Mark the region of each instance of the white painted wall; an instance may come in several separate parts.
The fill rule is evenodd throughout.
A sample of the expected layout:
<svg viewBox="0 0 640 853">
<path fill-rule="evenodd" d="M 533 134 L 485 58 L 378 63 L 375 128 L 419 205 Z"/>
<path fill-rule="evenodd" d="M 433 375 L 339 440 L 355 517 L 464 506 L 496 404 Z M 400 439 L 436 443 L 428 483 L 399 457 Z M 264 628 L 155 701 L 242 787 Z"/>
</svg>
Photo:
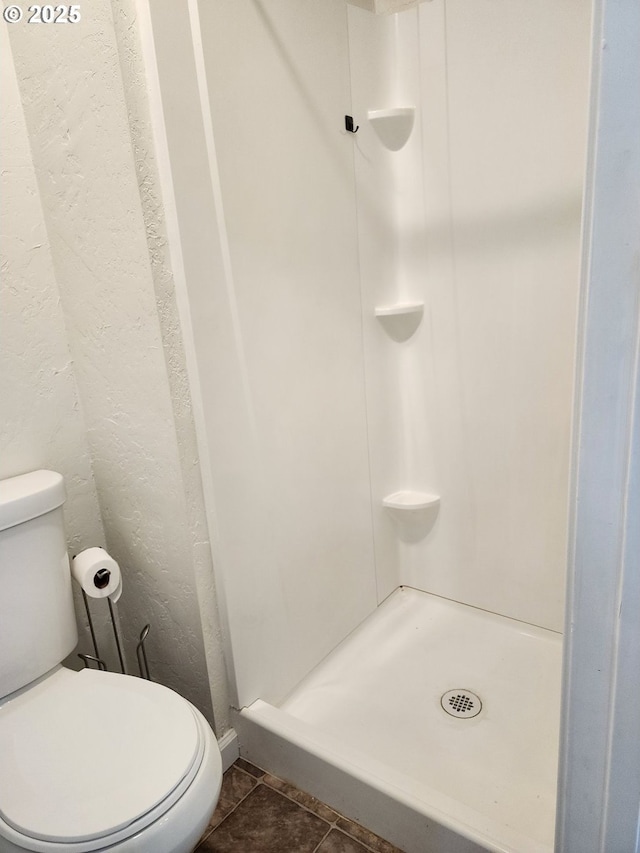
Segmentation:
<svg viewBox="0 0 640 853">
<path fill-rule="evenodd" d="M 215 598 L 191 410 L 168 257 L 163 252 L 163 214 L 153 187 L 154 161 L 145 121 L 144 84 L 136 65 L 140 53 L 130 30 L 132 15 L 128 5 L 118 4 L 116 26 L 109 1 L 103 0 L 83 9 L 82 23 L 60 27 L 13 26 L 11 36 L 15 65 L 60 299 L 48 306 L 58 324 L 64 319 L 79 392 L 87 431 L 80 448 L 87 446 L 93 467 L 107 546 L 123 568 L 125 589 L 119 608 L 131 662 L 137 634 L 147 621 L 154 626 L 148 643 L 152 676 L 183 693 L 212 720 L 212 681 L 219 734 L 226 728 L 228 703 L 215 611 Z M 60 399 L 55 416 L 66 429 L 66 407 Z M 119 63 L 125 64 L 126 97 Z M 203 621 L 209 648 L 205 653 Z"/>
<path fill-rule="evenodd" d="M 2 39 L 0 90 L 4 132 L 0 138 L 2 194 L 2 305 L 0 342 L 3 350 L 2 391 L 2 432 L 1 477 L 9 477 L 42 467 L 50 467 L 65 473 L 67 494 L 65 510 L 71 546 L 77 548 L 102 539 L 103 533 L 85 430 L 46 229 L 42 212 L 6 27 L 4 23 L 0 31 Z"/>
<path fill-rule="evenodd" d="M 589 160 L 583 231 L 583 255 L 573 459 L 568 600 L 567 604 L 563 712 L 556 849 L 568 853 L 637 853 L 640 849 L 640 743 L 637 732 L 640 715 L 640 536 L 640 242 L 640 101 L 634 96 L 640 88 L 640 6 L 632 0 L 614 3 L 596 0 L 592 44 L 592 82 L 589 136 Z"/>
<path fill-rule="evenodd" d="M 0 24 L 0 110 L 4 130 L 0 138 L 0 180 L 3 202 L 0 210 L 2 267 L 0 329 L 2 418 L 0 422 L 0 478 L 10 477 L 41 468 L 53 469 L 64 474 L 67 497 L 64 512 L 70 554 L 92 545 L 104 543 L 104 533 L 74 369 L 35 175 L 6 24 Z M 111 665 L 117 662 L 104 610 L 99 605 L 94 612 L 94 622 L 101 652 Z M 78 651 L 93 653 L 80 593 L 76 590 L 76 607 L 80 634 Z M 73 654 L 66 663 L 78 669 L 82 664 Z"/>
</svg>

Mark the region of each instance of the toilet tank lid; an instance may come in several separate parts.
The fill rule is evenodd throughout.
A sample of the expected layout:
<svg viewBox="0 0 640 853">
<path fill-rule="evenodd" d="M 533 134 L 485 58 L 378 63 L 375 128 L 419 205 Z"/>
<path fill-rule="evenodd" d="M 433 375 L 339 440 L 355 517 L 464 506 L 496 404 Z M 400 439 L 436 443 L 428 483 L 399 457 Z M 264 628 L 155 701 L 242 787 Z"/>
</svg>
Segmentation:
<svg viewBox="0 0 640 853">
<path fill-rule="evenodd" d="M 66 497 L 63 477 L 59 473 L 43 469 L 6 479 L 0 481 L 0 530 L 4 530 L 40 516 L 62 505 Z"/>
</svg>

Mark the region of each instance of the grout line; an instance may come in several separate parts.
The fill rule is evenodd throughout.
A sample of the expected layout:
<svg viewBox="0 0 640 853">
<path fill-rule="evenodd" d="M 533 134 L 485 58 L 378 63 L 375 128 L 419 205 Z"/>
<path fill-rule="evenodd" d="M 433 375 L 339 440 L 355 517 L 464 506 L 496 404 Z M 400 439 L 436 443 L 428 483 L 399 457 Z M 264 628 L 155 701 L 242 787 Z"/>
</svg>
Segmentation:
<svg viewBox="0 0 640 853">
<path fill-rule="evenodd" d="M 198 848 L 215 832 L 258 787 L 263 786 L 288 800 L 299 808 L 311 814 L 326 824 L 327 830 L 311 853 L 316 853 L 333 829 L 345 835 L 358 844 L 368 853 L 376 853 L 370 846 L 354 836 L 344 828 L 338 826 L 338 820 L 342 819 L 356 823 L 320 800 L 318 802 L 330 809 L 336 817 L 331 822 L 322 817 L 315 811 L 264 781 L 265 776 L 270 775 L 274 778 L 280 779 L 265 771 L 262 777 L 256 777 L 239 767 L 234 768 L 244 775 L 257 782 L 233 807 L 218 824 L 199 840 L 198 845 L 194 853 L 197 853 Z M 290 786 L 297 791 L 304 792 L 292 785 Z M 290 785 L 284 780 L 278 780 Z M 229 769 L 235 766 L 235 762 Z"/>
<path fill-rule="evenodd" d="M 248 791 L 238 801 L 222 819 L 216 826 L 212 828 L 209 832 L 202 836 L 194 853 L 196 853 L 201 844 L 209 838 L 236 810 L 245 799 L 262 783 L 262 779 L 256 777 L 239 767 L 234 768 L 247 777 L 256 781 L 256 784 Z M 229 770 L 235 765 L 235 761 L 234 764 L 230 766 Z"/>
<path fill-rule="evenodd" d="M 336 819 L 332 821 L 328 821 L 327 819 L 323 818 L 316 812 L 302 803 L 299 802 L 284 792 L 272 787 L 268 783 L 263 782 L 268 788 L 286 798 L 299 807 L 307 811 L 324 822 L 329 826 L 329 830 L 334 827 L 337 828 L 337 819 L 345 817 L 320 800 L 317 801 L 324 805 L 336 815 Z M 296 788 L 299 792 L 301 790 Z M 278 776 L 273 778 L 279 778 Z M 284 779 L 279 781 L 285 781 Z M 301 792 L 302 793 L 308 793 L 306 792 Z"/>
<path fill-rule="evenodd" d="M 332 827 L 333 826 L 329 825 L 328 829 L 312 852 L 313 853 L 317 853 L 317 852 L 328 836 L 330 834 Z"/>
<path fill-rule="evenodd" d="M 337 825 L 340 819 L 354 823 L 358 822 L 353 821 L 326 804 L 319 800 L 317 800 L 333 812 L 336 816 L 335 820 L 330 822 L 324 818 L 321 818 L 316 812 L 289 796 L 284 792 L 272 787 L 267 783 L 260 779 L 260 784 L 263 784 L 271 790 L 279 794 L 289 800 L 297 806 L 307 811 L 327 824 L 329 828 L 328 828 L 327 832 L 320 841 L 318 846 L 324 841 L 331 830 L 333 829 L 345 835 L 358 844 L 368 853 L 377 853 L 367 844 L 357 838 L 345 829 Z M 318 848 L 317 846 L 312 853 L 316 853 Z M 265 771 L 265 775 L 274 775 L 272 774 L 267 774 Z M 366 829 L 366 826 L 361 828 Z M 301 790 L 296 788 L 297 791 Z M 279 778 L 278 776 L 273 778 Z M 284 779 L 279 781 L 285 781 Z"/>
</svg>

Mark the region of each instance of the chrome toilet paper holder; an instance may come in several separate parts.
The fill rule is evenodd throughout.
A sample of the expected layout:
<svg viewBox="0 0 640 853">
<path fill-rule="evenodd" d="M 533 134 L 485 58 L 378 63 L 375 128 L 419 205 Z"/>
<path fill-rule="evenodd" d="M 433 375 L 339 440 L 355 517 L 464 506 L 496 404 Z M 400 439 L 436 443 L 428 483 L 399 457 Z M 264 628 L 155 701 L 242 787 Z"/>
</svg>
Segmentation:
<svg viewBox="0 0 640 853">
<path fill-rule="evenodd" d="M 95 664 L 99 670 L 107 671 L 108 667 L 101 656 L 99 650 L 89 604 L 89 599 L 85 591 L 81 589 L 94 651 L 94 655 L 78 653 L 78 657 L 83 661 L 85 667 L 90 668 L 91 664 Z M 146 641 L 151 629 L 150 623 L 142 629 L 136 649 L 136 654 L 140 677 L 146 680 L 151 680 L 145 646 Z M 122 645 L 118 628 L 113 604 L 110 598 L 107 598 L 109 608 L 110 620 L 117 650 L 121 673 L 127 675 L 122 649 Z"/>
</svg>

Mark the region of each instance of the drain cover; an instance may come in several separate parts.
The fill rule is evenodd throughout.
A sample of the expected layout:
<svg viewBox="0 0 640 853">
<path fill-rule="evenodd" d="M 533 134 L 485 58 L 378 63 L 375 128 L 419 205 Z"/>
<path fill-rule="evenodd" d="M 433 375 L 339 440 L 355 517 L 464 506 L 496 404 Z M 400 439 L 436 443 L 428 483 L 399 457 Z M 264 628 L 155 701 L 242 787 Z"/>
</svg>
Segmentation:
<svg viewBox="0 0 640 853">
<path fill-rule="evenodd" d="M 444 710 L 452 716 L 460 718 L 471 718 L 477 716 L 482 709 L 482 703 L 479 697 L 475 694 L 467 690 L 459 689 L 448 691 L 441 696 L 441 705 Z"/>
</svg>

